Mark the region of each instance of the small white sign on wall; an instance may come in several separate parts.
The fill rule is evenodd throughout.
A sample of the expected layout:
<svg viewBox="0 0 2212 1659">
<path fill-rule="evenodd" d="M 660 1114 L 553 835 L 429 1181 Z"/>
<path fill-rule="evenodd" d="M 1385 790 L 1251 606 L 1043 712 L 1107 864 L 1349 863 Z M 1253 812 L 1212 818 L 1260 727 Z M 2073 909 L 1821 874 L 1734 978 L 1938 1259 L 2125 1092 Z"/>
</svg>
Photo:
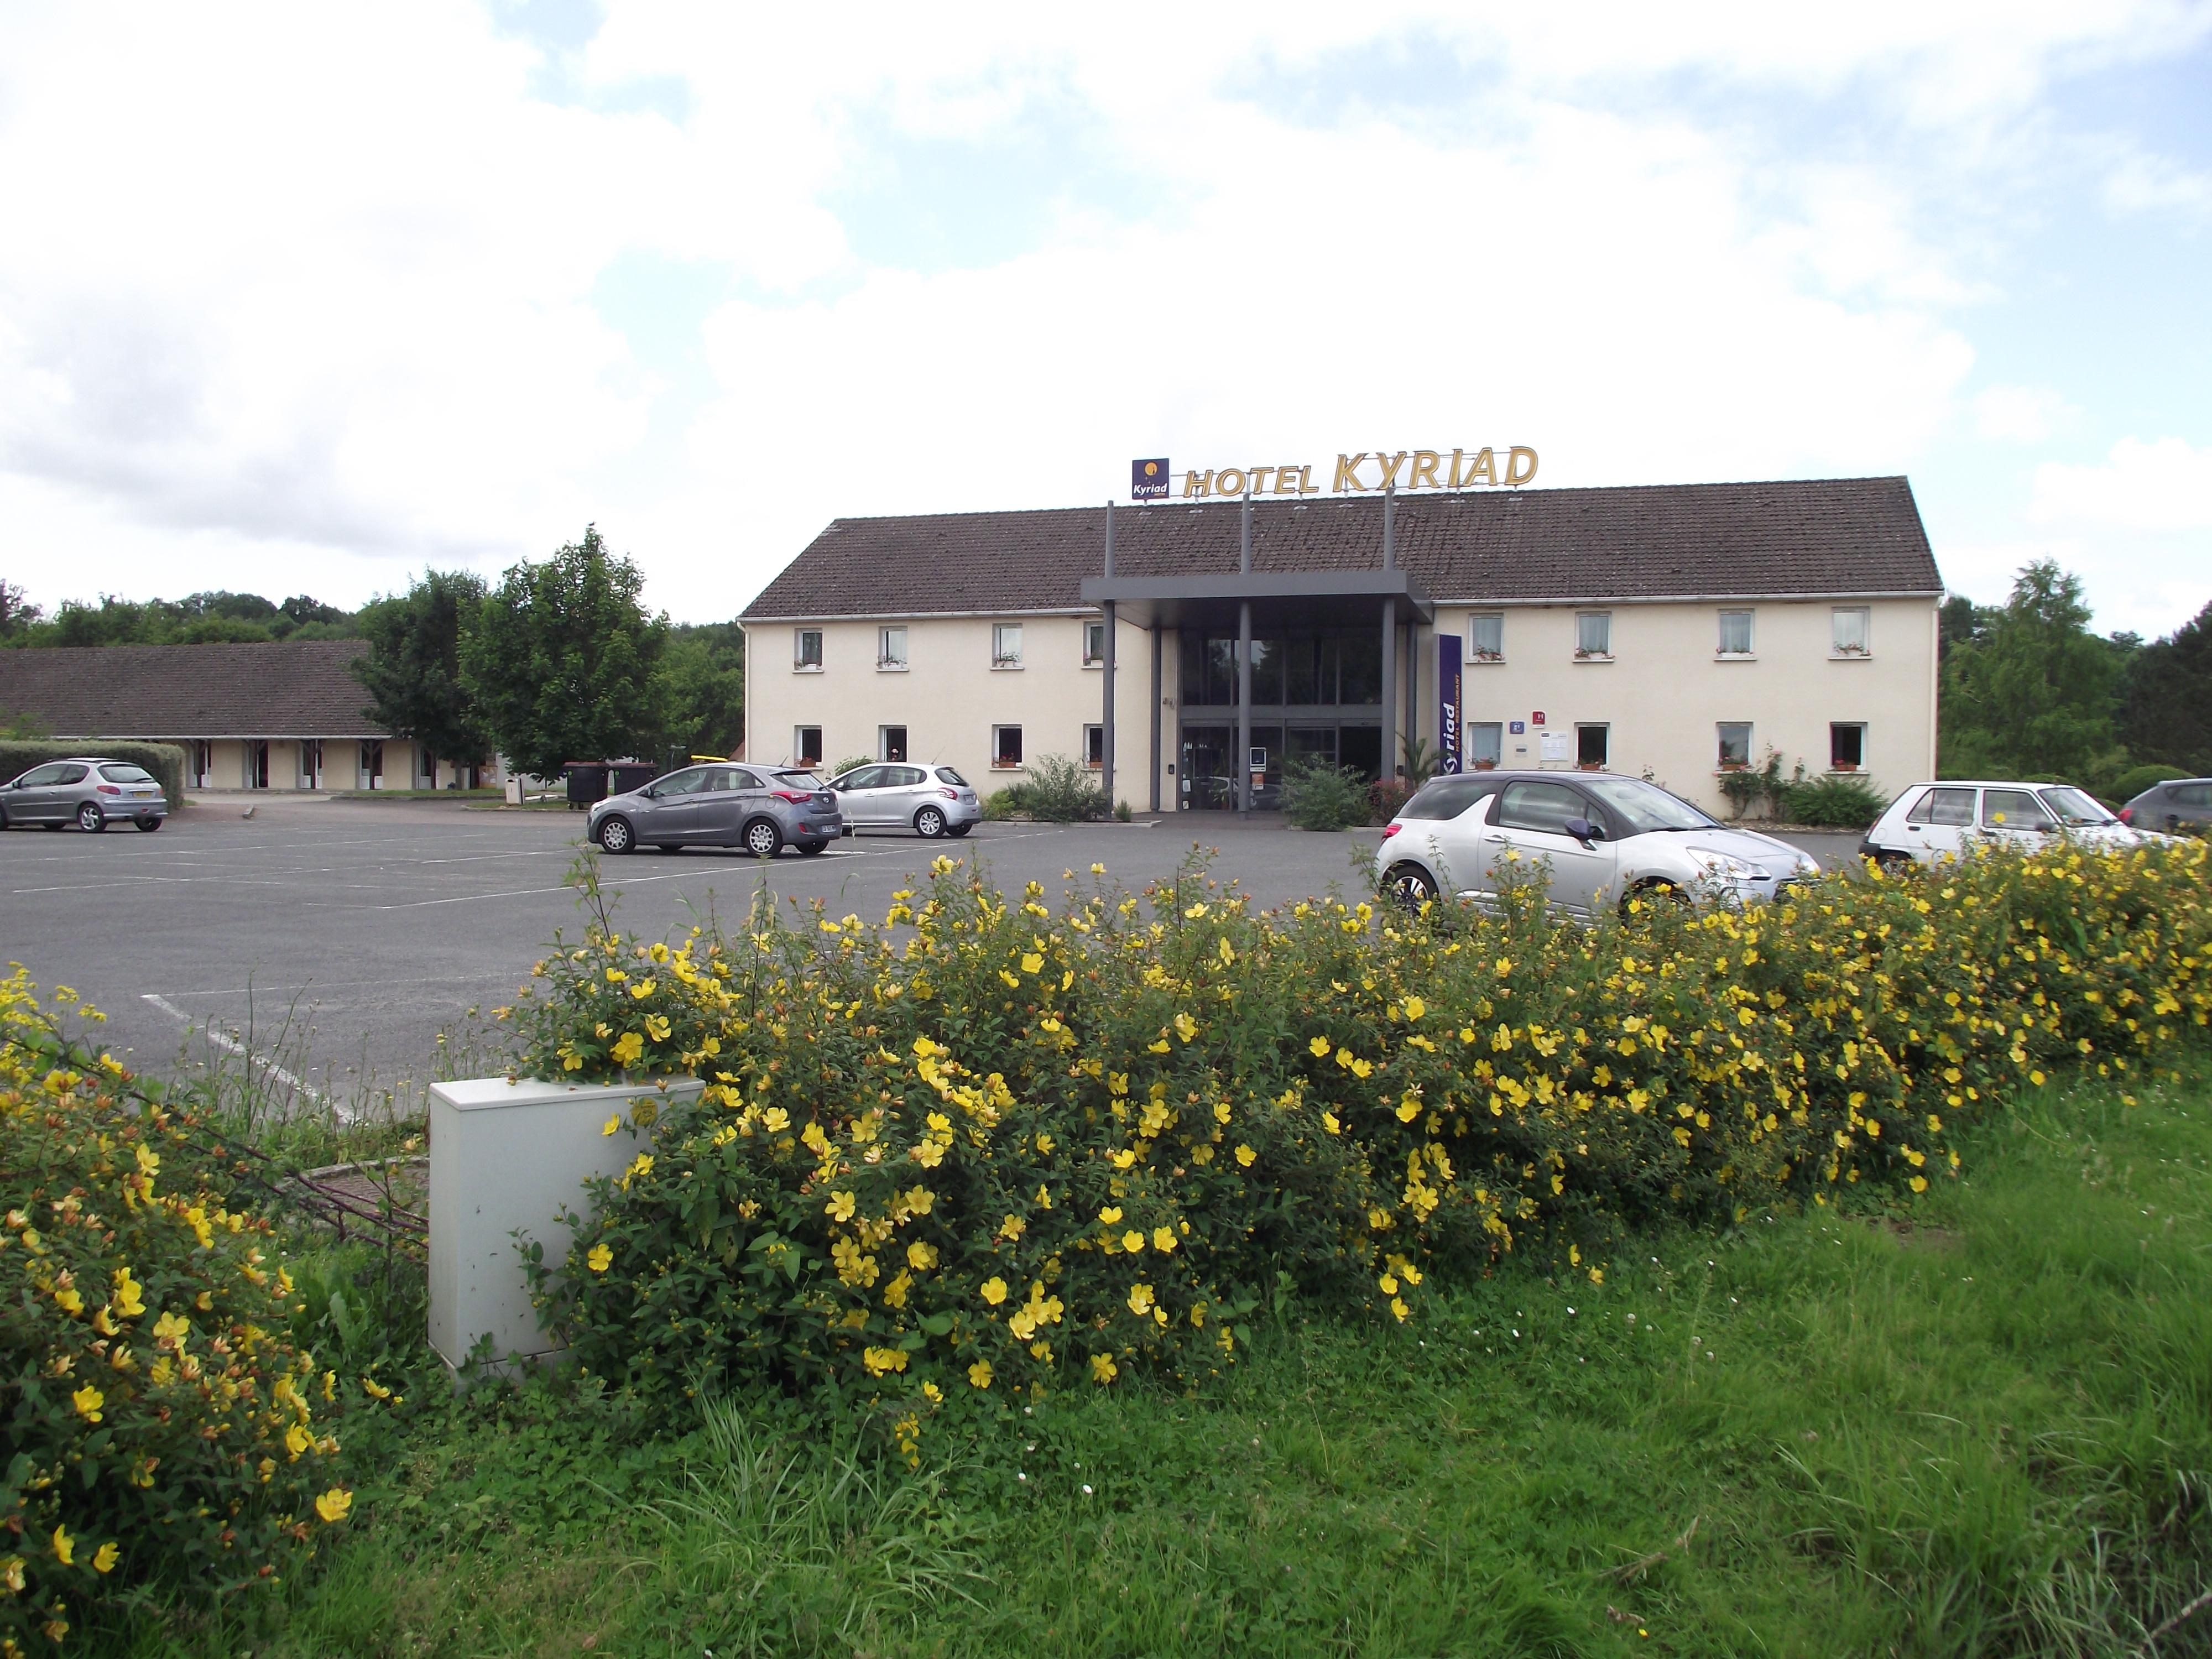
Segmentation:
<svg viewBox="0 0 2212 1659">
<path fill-rule="evenodd" d="M 1564 733 L 1544 732 L 1540 738 L 1540 758 L 1543 764 L 1565 764 L 1571 760 L 1569 736 Z"/>
</svg>

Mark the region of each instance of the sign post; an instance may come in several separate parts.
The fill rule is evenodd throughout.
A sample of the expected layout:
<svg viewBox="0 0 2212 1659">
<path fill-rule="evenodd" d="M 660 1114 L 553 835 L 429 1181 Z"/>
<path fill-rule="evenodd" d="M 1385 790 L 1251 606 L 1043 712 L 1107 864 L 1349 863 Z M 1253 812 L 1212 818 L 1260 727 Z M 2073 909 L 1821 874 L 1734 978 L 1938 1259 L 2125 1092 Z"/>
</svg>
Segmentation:
<svg viewBox="0 0 2212 1659">
<path fill-rule="evenodd" d="M 1462 640 L 1457 633 L 1437 633 L 1439 716 L 1437 724 L 1440 772 L 1455 775 L 1462 770 Z"/>
</svg>

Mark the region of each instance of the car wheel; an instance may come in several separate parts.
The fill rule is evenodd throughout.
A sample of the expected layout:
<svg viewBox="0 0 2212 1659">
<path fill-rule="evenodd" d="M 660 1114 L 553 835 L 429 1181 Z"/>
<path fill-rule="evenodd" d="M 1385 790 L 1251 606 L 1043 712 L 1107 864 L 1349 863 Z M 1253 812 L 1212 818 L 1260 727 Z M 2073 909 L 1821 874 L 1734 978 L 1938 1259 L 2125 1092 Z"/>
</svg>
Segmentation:
<svg viewBox="0 0 2212 1659">
<path fill-rule="evenodd" d="M 815 856 L 823 853 L 827 846 L 826 841 L 808 842 L 796 843 L 798 851 L 804 856 Z"/>
<path fill-rule="evenodd" d="M 765 859 L 775 856 L 782 846 L 782 835 L 777 825 L 771 819 L 756 818 L 746 826 L 744 836 L 744 849 L 754 856 Z"/>
<path fill-rule="evenodd" d="M 1428 872 L 1417 865 L 1404 863 L 1394 866 L 1386 876 L 1384 886 L 1387 893 L 1408 911 L 1418 911 L 1422 906 L 1434 902 L 1439 896 L 1437 885 Z"/>
<path fill-rule="evenodd" d="M 933 839 L 945 834 L 946 821 L 942 811 L 934 806 L 925 805 L 915 814 L 915 827 L 922 838 Z"/>
<path fill-rule="evenodd" d="M 1639 904 L 1646 909 L 1680 907 L 1686 902 L 1683 890 L 1674 883 L 1662 879 L 1655 879 L 1640 884 L 1622 896 L 1619 908 L 1624 919 L 1629 915 L 1631 904 Z"/>
<path fill-rule="evenodd" d="M 138 819 L 136 827 L 142 832 L 155 832 L 161 829 L 165 820 L 158 817 Z"/>
<path fill-rule="evenodd" d="M 76 822 L 81 830 L 88 833 L 103 832 L 106 826 L 106 818 L 96 803 L 87 801 L 79 809 L 76 816 Z"/>
<path fill-rule="evenodd" d="M 605 818 L 598 828 L 597 837 L 601 848 L 610 854 L 621 855 L 635 851 L 635 841 L 633 829 L 628 820 L 617 814 Z"/>
</svg>

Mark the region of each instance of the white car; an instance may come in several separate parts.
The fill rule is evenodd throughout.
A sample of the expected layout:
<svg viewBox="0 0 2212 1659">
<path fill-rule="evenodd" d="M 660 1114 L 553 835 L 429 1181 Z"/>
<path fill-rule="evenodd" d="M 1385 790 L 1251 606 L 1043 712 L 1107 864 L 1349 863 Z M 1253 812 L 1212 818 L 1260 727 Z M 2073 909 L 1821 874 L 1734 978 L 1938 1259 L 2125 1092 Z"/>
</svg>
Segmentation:
<svg viewBox="0 0 2212 1659">
<path fill-rule="evenodd" d="M 2132 829 L 2083 791 L 2063 784 L 1959 780 L 1917 784 L 1902 792 L 1871 828 L 1859 848 L 1862 854 L 1885 864 L 1931 864 L 1991 845 L 2029 848 L 2043 847 L 2057 836 L 2098 849 L 2121 850 L 2148 844 L 2162 838 Z"/>
<path fill-rule="evenodd" d="M 884 763 L 860 766 L 831 780 L 827 787 L 836 794 L 844 819 L 854 829 L 911 829 L 925 838 L 966 836 L 982 817 L 978 794 L 964 776 L 951 766 Z"/>
<path fill-rule="evenodd" d="M 1423 785 L 1384 831 L 1375 866 L 1379 884 L 1405 904 L 1417 905 L 1449 891 L 1480 903 L 1493 897 L 1500 870 L 1522 877 L 1539 860 L 1548 862 L 1550 903 L 1571 916 L 1589 919 L 1639 893 L 1670 892 L 1711 902 L 1768 902 L 1783 896 L 1792 884 L 1817 880 L 1820 865 L 1801 850 L 1772 837 L 1723 824 L 1649 781 L 1615 775 L 1494 770 L 1441 775 Z"/>
</svg>

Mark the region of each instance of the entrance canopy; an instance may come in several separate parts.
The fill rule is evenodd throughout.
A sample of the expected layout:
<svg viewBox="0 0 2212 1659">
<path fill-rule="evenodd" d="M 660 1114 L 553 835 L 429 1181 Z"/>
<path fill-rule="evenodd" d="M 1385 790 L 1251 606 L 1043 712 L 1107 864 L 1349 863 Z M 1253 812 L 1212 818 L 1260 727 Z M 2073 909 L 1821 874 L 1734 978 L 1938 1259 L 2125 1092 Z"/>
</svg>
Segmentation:
<svg viewBox="0 0 2212 1659">
<path fill-rule="evenodd" d="M 1388 600 L 1399 623 L 1433 621 L 1435 606 L 1407 570 L 1394 568 L 1198 574 L 1086 577 L 1081 582 L 1081 596 L 1087 604 L 1114 604 L 1118 616 L 1144 629 L 1170 628 L 1234 631 L 1239 627 L 1241 605 L 1249 603 L 1252 626 L 1269 631 L 1335 627 L 1381 620 Z"/>
</svg>

